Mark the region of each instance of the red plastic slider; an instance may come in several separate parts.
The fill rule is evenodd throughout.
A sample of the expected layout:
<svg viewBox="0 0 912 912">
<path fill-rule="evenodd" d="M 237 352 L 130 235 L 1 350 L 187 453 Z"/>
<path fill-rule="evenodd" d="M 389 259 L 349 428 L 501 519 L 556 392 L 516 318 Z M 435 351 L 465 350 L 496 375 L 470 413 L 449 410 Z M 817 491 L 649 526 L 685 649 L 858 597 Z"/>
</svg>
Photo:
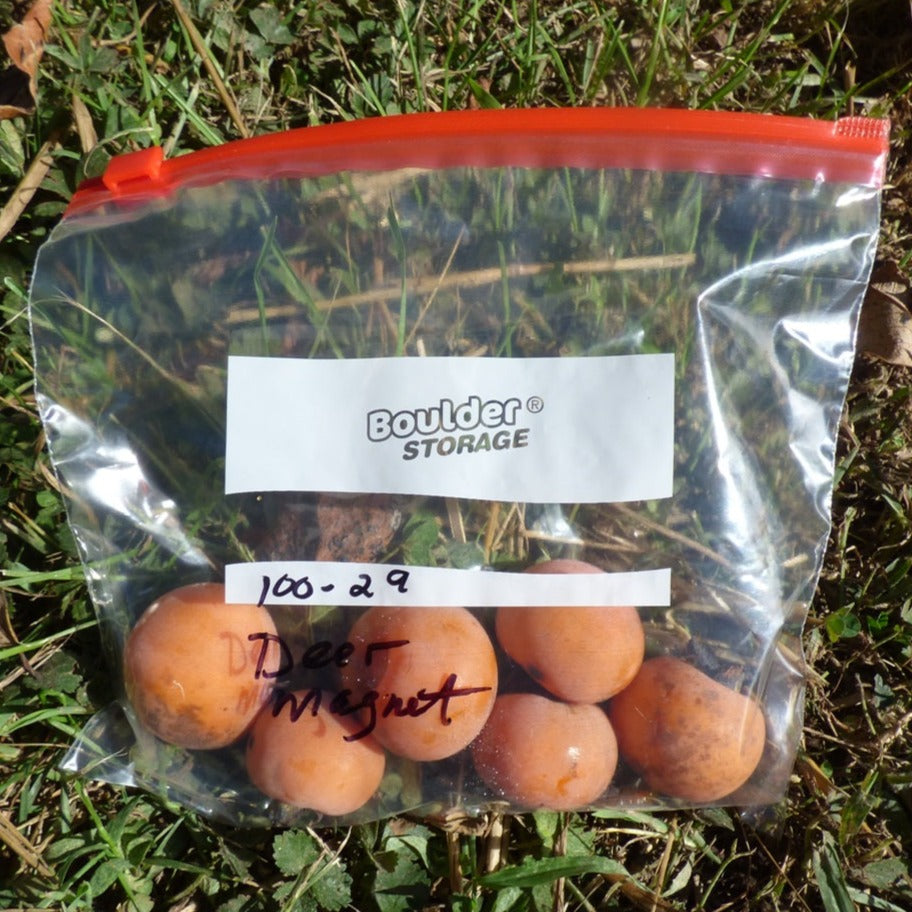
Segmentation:
<svg viewBox="0 0 912 912">
<path fill-rule="evenodd" d="M 116 156 L 111 159 L 102 177 L 102 182 L 107 189 L 116 195 L 122 189 L 124 185 L 134 181 L 155 181 L 159 178 L 164 158 L 164 150 L 159 145 Z"/>
</svg>

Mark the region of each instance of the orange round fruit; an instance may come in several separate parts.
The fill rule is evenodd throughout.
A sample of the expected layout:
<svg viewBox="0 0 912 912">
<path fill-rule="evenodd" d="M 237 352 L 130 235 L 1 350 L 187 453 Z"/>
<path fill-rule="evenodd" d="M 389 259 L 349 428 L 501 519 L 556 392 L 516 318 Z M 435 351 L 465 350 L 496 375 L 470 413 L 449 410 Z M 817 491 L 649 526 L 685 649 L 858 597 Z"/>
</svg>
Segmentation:
<svg viewBox="0 0 912 912">
<path fill-rule="evenodd" d="M 421 762 L 446 758 L 465 748 L 480 733 L 495 701 L 498 677 L 496 658 L 491 640 L 479 621 L 464 607 L 388 607 L 378 606 L 368 610 L 355 621 L 348 638 L 355 648 L 350 661 L 340 672 L 352 706 L 364 705 L 361 718 L 370 728 L 374 737 L 393 754 Z"/>
<path fill-rule="evenodd" d="M 617 736 L 621 755 L 641 776 L 649 788 L 666 795 L 698 803 L 715 802 L 731 794 L 746 782 L 759 764 L 765 746 L 766 728 L 763 714 L 755 699 L 737 692 L 716 681 L 685 661 L 675 657 L 658 657 L 645 661 L 633 682 L 612 701 L 609 714 Z"/>
<path fill-rule="evenodd" d="M 480 777 L 497 794 L 526 809 L 545 808 L 556 810 L 580 809 L 592 804 L 606 791 L 615 773 L 618 757 L 617 743 L 610 721 L 599 706 L 563 703 L 535 694 L 516 693 L 499 696 L 487 724 L 472 746 L 473 762 Z"/>
<path fill-rule="evenodd" d="M 143 726 L 168 743 L 191 749 L 212 749 L 227 746 L 244 734 L 272 688 L 269 680 L 256 672 L 276 668 L 278 657 L 274 639 L 249 640 L 251 634 L 277 635 L 273 620 L 265 608 L 249 604 L 226 604 L 224 586 L 215 582 L 184 586 L 160 597 L 147 608 L 127 638 L 123 660 L 124 677 L 127 696 Z"/>
<path fill-rule="evenodd" d="M 645 637 L 639 614 L 633 606 L 579 607 L 569 606 L 523 607 L 506 606 L 498 609 L 496 619 L 496 635 L 505 652 L 545 689 L 564 700 L 582 703 L 597 703 L 608 699 L 625 687 L 633 678 L 642 663 L 645 649 Z M 601 573 L 600 569 L 583 561 L 560 559 L 533 565 L 526 572 L 546 574 L 575 573 Z"/>
<path fill-rule="evenodd" d="M 246 755 L 248 775 L 255 786 L 268 796 L 295 807 L 309 809 L 332 816 L 351 814 L 368 802 L 380 786 L 385 770 L 385 754 L 371 736 L 360 736 L 361 725 L 350 716 L 334 714 L 330 709 L 333 695 L 314 690 L 277 694 L 260 712 L 251 728 Z"/>
</svg>

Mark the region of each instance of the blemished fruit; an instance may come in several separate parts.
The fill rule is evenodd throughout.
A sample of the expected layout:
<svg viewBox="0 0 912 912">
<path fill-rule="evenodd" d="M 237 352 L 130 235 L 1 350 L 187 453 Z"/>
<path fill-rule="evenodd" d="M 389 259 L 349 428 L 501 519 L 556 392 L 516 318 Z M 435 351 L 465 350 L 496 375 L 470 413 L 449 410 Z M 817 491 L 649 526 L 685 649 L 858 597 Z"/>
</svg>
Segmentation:
<svg viewBox="0 0 912 912">
<path fill-rule="evenodd" d="M 373 607 L 359 617 L 347 637 L 355 647 L 350 663 L 341 670 L 343 686 L 351 691 L 350 704 L 371 703 L 359 718 L 371 727 L 374 738 L 393 753 L 412 760 L 429 761 L 442 759 L 463 750 L 480 732 L 489 715 L 497 693 L 498 671 L 492 642 L 480 622 L 467 609 L 448 607 Z"/>
<path fill-rule="evenodd" d="M 273 643 L 262 656 L 263 641 L 250 641 L 247 636 L 258 633 L 277 635 L 273 620 L 265 608 L 249 604 L 226 604 L 223 584 L 204 583 L 185 586 L 161 596 L 147 608 L 127 638 L 123 661 L 126 695 L 142 725 L 166 742 L 189 749 L 216 749 L 232 743 L 244 734 L 269 694 L 271 681 L 256 675 L 258 660 L 263 659 L 265 671 L 276 666 Z"/>
<path fill-rule="evenodd" d="M 563 703 L 536 694 L 516 693 L 499 696 L 487 724 L 472 746 L 473 762 L 480 777 L 496 793 L 526 809 L 545 808 L 556 810 L 580 809 L 592 804 L 609 786 L 617 767 L 618 751 L 615 736 L 605 712 L 599 706 Z"/>
<path fill-rule="evenodd" d="M 385 753 L 371 736 L 358 737 L 362 726 L 350 716 L 333 714 L 329 708 L 333 695 L 324 695 L 314 713 L 314 704 L 306 699 L 315 692 L 300 691 L 275 697 L 260 712 L 251 729 L 246 755 L 247 769 L 251 782 L 265 794 L 289 805 L 335 816 L 350 814 L 365 805 L 378 790 L 385 771 Z"/>
<path fill-rule="evenodd" d="M 699 803 L 718 801 L 734 792 L 748 780 L 758 765 L 764 750 L 766 729 L 763 713 L 756 701 L 717 682 L 684 660 L 672 657 L 658 657 L 646 661 L 631 684 L 612 701 L 609 714 L 617 736 L 621 756 L 639 773 L 650 788 L 665 795 Z"/>
<path fill-rule="evenodd" d="M 589 704 L 607 700 L 622 689 L 633 679 L 643 660 L 645 648 L 644 630 L 637 610 L 633 607 L 511 607 L 499 607 L 496 618 L 496 635 L 505 652 L 545 689 L 564 700 Z M 531 573 L 601 573 L 601 569 L 582 561 L 559 559 L 534 565 L 527 570 Z"/>
</svg>

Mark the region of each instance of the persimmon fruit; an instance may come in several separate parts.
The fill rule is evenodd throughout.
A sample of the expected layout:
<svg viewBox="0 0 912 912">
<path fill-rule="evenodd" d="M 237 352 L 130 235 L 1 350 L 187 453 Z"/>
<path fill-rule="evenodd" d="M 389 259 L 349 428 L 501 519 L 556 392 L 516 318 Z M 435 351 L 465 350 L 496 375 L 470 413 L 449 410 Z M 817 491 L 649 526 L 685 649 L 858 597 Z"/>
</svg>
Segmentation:
<svg viewBox="0 0 912 912">
<path fill-rule="evenodd" d="M 168 743 L 191 749 L 216 749 L 232 743 L 243 735 L 270 693 L 270 680 L 256 674 L 262 642 L 248 640 L 250 634 L 264 633 L 276 636 L 275 624 L 266 608 L 250 604 L 226 604 L 223 584 L 201 583 L 178 588 L 158 598 L 147 608 L 126 639 L 123 661 L 126 695 L 142 725 Z M 277 661 L 270 648 L 265 657 L 270 669 Z"/>
<path fill-rule="evenodd" d="M 579 607 L 569 606 L 526 607 L 505 606 L 498 609 L 495 626 L 497 638 L 506 653 L 546 690 L 566 701 L 590 704 L 607 700 L 626 686 L 637 672 L 643 660 L 645 649 L 645 635 L 638 611 L 632 606 Z M 558 559 L 533 565 L 526 572 L 548 574 L 604 572 L 593 565 L 578 560 Z"/>
<path fill-rule="evenodd" d="M 343 687 L 350 691 L 349 703 L 356 705 L 372 699 L 375 725 L 371 731 L 375 739 L 395 755 L 418 761 L 440 760 L 465 749 L 481 730 L 493 707 L 499 679 L 494 648 L 482 624 L 464 607 L 376 607 L 367 610 L 354 622 L 347 639 L 355 646 L 351 660 L 341 671 Z"/>
<path fill-rule="evenodd" d="M 250 781 L 266 795 L 289 805 L 333 816 L 340 816 L 353 813 L 366 804 L 380 787 L 385 771 L 385 753 L 370 735 L 360 736 L 361 725 L 350 716 L 334 714 L 330 710 L 331 700 L 309 701 L 306 690 L 283 695 L 278 691 L 262 709 L 251 727 L 246 753 L 246 764 Z"/>
<path fill-rule="evenodd" d="M 613 699 L 608 713 L 617 736 L 621 757 L 635 769 L 650 788 L 665 795 L 698 803 L 714 802 L 732 794 L 748 780 L 758 766 L 765 746 L 766 728 L 762 710 L 754 698 L 740 693 L 714 680 L 692 665 L 677 657 L 659 657 L 646 660 L 632 683 Z"/>
<path fill-rule="evenodd" d="M 474 765 L 481 779 L 497 794 L 527 809 L 544 808 L 555 810 L 579 809 L 590 805 L 606 791 L 614 775 L 618 759 L 617 743 L 610 723 L 602 708 L 592 705 L 565 703 L 531 693 L 512 693 L 499 696 L 487 723 L 471 749 Z"/>
</svg>

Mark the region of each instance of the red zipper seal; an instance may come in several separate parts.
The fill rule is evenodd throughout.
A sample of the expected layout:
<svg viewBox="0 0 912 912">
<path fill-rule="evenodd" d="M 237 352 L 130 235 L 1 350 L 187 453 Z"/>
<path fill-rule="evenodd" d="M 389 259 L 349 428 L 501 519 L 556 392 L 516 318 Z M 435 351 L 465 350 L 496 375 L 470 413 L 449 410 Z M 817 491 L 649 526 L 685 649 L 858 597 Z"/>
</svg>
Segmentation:
<svg viewBox="0 0 912 912">
<path fill-rule="evenodd" d="M 751 113 L 638 108 L 557 108 L 465 111 L 395 115 L 292 130 L 231 142 L 166 161 L 158 146 L 113 158 L 102 178 L 87 182 L 78 189 L 65 214 L 71 216 L 115 200 L 134 202 L 166 195 L 181 186 L 218 183 L 223 180 L 318 176 L 343 171 L 388 171 L 402 168 L 493 167 L 541 167 L 622 168 L 731 174 L 778 179 L 830 181 L 881 188 L 888 149 L 889 121 L 855 117 L 832 121 Z"/>
</svg>

